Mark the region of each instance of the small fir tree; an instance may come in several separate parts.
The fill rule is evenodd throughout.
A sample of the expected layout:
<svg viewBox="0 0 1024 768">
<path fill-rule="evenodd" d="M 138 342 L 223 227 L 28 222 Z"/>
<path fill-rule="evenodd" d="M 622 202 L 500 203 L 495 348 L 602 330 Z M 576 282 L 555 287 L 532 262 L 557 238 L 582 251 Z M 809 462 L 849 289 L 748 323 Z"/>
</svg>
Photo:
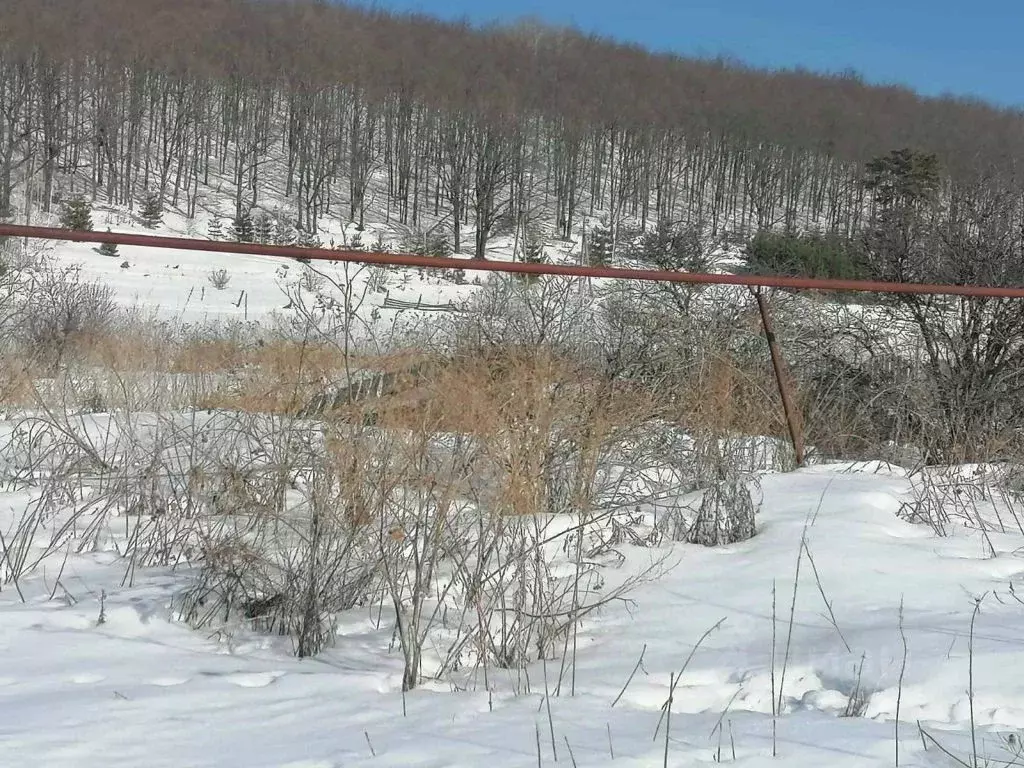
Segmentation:
<svg viewBox="0 0 1024 768">
<path fill-rule="evenodd" d="M 221 241 L 224 237 L 223 225 L 220 217 L 214 217 L 209 221 L 208 228 L 208 238 L 213 241 Z"/>
<path fill-rule="evenodd" d="M 291 246 L 296 244 L 297 240 L 297 233 L 295 227 L 289 222 L 278 218 L 274 223 L 274 244 L 281 246 Z"/>
<path fill-rule="evenodd" d="M 307 248 L 322 248 L 323 244 L 317 234 L 310 232 L 299 230 L 297 233 L 296 245 Z M 309 259 L 301 256 L 298 260 L 304 263 L 309 263 Z"/>
<path fill-rule="evenodd" d="M 98 249 L 102 255 L 113 257 L 118 257 L 118 246 L 116 243 L 108 242 L 103 242 Z M 108 228 L 106 233 L 110 234 L 111 230 Z"/>
<path fill-rule="evenodd" d="M 543 240 L 535 230 L 531 228 L 526 228 L 523 234 L 523 242 L 522 246 L 523 250 L 522 262 L 532 264 L 541 264 L 546 263 L 544 252 L 545 244 Z M 541 276 L 527 273 L 521 273 L 517 276 L 528 284 L 532 284 L 539 280 Z"/>
<path fill-rule="evenodd" d="M 151 229 L 155 228 L 162 222 L 163 210 L 162 194 L 156 190 L 148 190 L 145 194 L 141 206 L 139 216 L 144 227 Z"/>
<path fill-rule="evenodd" d="M 442 258 L 446 258 L 453 255 L 453 247 L 446 233 L 433 233 L 426 238 L 426 255 Z"/>
<path fill-rule="evenodd" d="M 544 241 L 535 230 L 528 229 L 524 232 L 523 247 L 523 261 L 527 263 L 540 264 L 545 262 L 544 251 L 545 245 Z"/>
<path fill-rule="evenodd" d="M 255 242 L 262 244 L 273 244 L 275 241 L 275 222 L 266 212 L 259 212 L 253 219 L 253 229 Z"/>
<path fill-rule="evenodd" d="M 588 232 L 588 248 L 590 265 L 603 266 L 611 262 L 613 247 L 613 235 L 612 230 L 606 220 L 602 219 Z"/>
<path fill-rule="evenodd" d="M 232 240 L 242 243 L 251 243 L 254 239 L 254 227 L 251 213 L 246 212 L 232 219 L 229 229 L 229 235 Z"/>
<path fill-rule="evenodd" d="M 60 214 L 60 223 L 63 228 L 75 230 L 92 230 L 93 226 L 90 203 L 83 196 L 76 196 L 62 203 Z"/>
</svg>

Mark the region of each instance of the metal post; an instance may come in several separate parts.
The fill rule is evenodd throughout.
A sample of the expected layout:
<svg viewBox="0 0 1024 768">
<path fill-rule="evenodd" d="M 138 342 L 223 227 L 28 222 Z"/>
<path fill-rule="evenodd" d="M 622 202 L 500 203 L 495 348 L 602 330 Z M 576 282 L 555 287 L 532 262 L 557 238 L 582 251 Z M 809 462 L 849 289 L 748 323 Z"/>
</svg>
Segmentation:
<svg viewBox="0 0 1024 768">
<path fill-rule="evenodd" d="M 789 432 L 795 454 L 797 467 L 802 467 L 805 460 L 805 449 L 799 414 L 793 402 L 789 379 L 785 370 L 785 366 L 770 317 L 767 305 L 761 289 L 751 289 L 757 302 L 767 342 Z"/>
</svg>

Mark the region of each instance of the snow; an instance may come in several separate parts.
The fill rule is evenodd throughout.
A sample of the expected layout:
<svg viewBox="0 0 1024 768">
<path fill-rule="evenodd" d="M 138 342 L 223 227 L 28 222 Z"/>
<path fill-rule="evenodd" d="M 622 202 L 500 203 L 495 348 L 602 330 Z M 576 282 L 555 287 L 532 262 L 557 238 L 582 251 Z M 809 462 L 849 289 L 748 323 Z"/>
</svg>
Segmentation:
<svg viewBox="0 0 1024 768">
<path fill-rule="evenodd" d="M 515 676 L 492 673 L 489 685 L 454 691 L 452 681 L 436 680 L 402 696 L 402 664 L 386 619 L 378 625 L 377 605 L 341 615 L 337 640 L 317 659 L 297 660 L 280 639 L 243 632 L 230 637 L 194 631 L 175 620 L 170 601 L 188 574 L 153 568 L 123 586 L 124 566 L 113 552 L 93 552 L 56 558 L 20 584 L 26 603 L 9 584 L 0 596 L 0 764 L 60 766 L 532 766 L 542 762 L 583 765 L 652 766 L 664 761 L 665 723 L 655 738 L 672 675 L 680 675 L 671 710 L 668 765 L 695 765 L 720 760 L 744 765 L 869 766 L 893 764 L 896 705 L 899 694 L 901 765 L 943 765 L 937 745 L 925 752 L 916 721 L 945 748 L 970 761 L 970 626 L 976 600 L 983 598 L 973 633 L 974 718 L 984 754 L 998 754 L 1002 735 L 1024 728 L 1024 679 L 1011 672 L 1024 664 L 1024 607 L 1009 595 L 1009 586 L 1024 573 L 1020 535 L 990 533 L 994 558 L 980 533 L 961 526 L 944 538 L 896 516 L 912 487 L 904 472 L 877 467 L 822 467 L 762 477 L 764 500 L 755 539 L 718 549 L 666 544 L 675 567 L 631 595 L 630 604 L 611 604 L 582 624 L 574 669 L 563 670 L 558 659 L 529 668 L 530 692 L 519 691 Z M 778 760 L 772 760 L 772 633 L 775 637 L 775 682 L 783 703 L 775 738 Z M 29 497 L 23 491 L 0 495 L 4 533 Z M 841 717 L 859 678 L 866 700 L 861 717 Z M 650 560 L 648 549 L 627 548 L 627 570 Z M 908 652 L 901 690 L 900 608 Z"/>
<path fill-rule="evenodd" d="M 1015 759 L 1011 739 L 1024 725 L 1024 606 L 1012 592 L 1024 573 L 1024 533 L 992 505 L 950 510 L 945 533 L 903 519 L 904 504 L 920 497 L 920 479 L 880 462 L 762 474 L 757 536 L 744 543 L 710 549 L 677 543 L 651 549 L 624 544 L 620 578 L 663 556 L 671 569 L 586 618 L 580 628 L 574 662 L 557 658 L 514 672 L 434 679 L 403 695 L 403 665 L 387 607 L 376 603 L 339 615 L 336 640 L 319 657 L 298 660 L 287 640 L 240 629 L 196 631 L 177 619 L 174 600 L 189 583 L 190 569 L 147 568 L 127 579 L 115 522 L 95 551 L 41 551 L 60 521 L 45 519 L 33 553 L 43 562 L 18 584 L 0 583 L 0 765 L 124 768 L 423 766 L 690 766 L 721 761 L 746 766 L 882 766 L 895 764 L 897 733 L 901 766 L 934 766 L 972 763 L 972 726 L 980 758 Z M 301 290 L 303 264 L 267 258 L 123 247 L 114 259 L 88 245 L 60 244 L 52 256 L 113 287 L 120 304 L 184 324 L 287 322 L 287 290 Z M 383 296 L 437 303 L 467 301 L 477 289 L 415 270 L 389 270 L 384 291 L 369 290 L 359 313 L 389 329 L 418 313 L 383 309 Z M 8 542 L 39 490 L 32 485 L 0 490 L 0 531 Z M 337 283 L 366 288 L 371 271 L 357 266 L 317 265 Z M 184 220 L 168 214 L 162 234 L 187 234 Z M 216 290 L 208 275 L 219 268 L 231 274 L 227 288 Z M 0 421 L 0 435 L 8 443 L 14 424 Z M 672 680 L 671 718 L 662 719 Z M 113 214 L 95 228 L 119 228 Z"/>
</svg>

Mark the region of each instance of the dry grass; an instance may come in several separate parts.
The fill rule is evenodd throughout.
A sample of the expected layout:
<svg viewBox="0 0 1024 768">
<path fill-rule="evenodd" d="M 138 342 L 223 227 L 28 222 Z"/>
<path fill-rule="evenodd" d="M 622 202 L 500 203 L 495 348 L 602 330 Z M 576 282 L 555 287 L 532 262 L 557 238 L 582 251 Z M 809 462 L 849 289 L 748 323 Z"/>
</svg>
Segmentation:
<svg viewBox="0 0 1024 768">
<path fill-rule="evenodd" d="M 144 374 L 158 380 L 162 374 L 191 381 L 186 394 L 167 406 L 227 409 L 263 413 L 293 413 L 329 383 L 345 380 L 348 372 L 355 369 L 400 370 L 409 364 L 408 355 L 384 357 L 350 357 L 348 362 L 335 346 L 280 339 L 246 343 L 231 339 L 166 339 L 156 330 L 144 328 L 102 335 L 79 335 L 69 341 L 62 374 L 71 378 L 95 381 L 104 402 L 119 403 L 123 398 L 123 383 Z M 42 393 L 53 389 L 47 384 L 62 373 L 39 365 L 28 352 L 0 357 L 0 405 L 29 407 Z"/>
<path fill-rule="evenodd" d="M 271 414 L 295 414 L 328 386 L 343 383 L 352 371 L 376 371 L 395 375 L 385 396 L 342 406 L 325 415 L 329 421 L 366 422 L 420 432 L 464 434 L 492 440 L 527 440 L 527 435 L 548 433 L 557 424 L 570 424 L 590 441 L 615 430 L 654 418 L 669 421 L 689 430 L 705 429 L 718 434 L 785 435 L 785 427 L 770 370 L 759 370 L 729 354 L 708 351 L 701 363 L 659 391 L 605 380 L 600 373 L 547 352 L 529 348 L 494 349 L 487 355 L 447 359 L 412 350 L 385 356 L 350 357 L 347 363 L 338 347 L 281 339 L 247 343 L 230 338 L 168 339 L 149 326 L 125 332 L 76 338 L 71 355 L 78 375 L 87 368 L 99 402 L 117 406 L 123 398 L 123 381 L 136 374 L 172 375 L 186 381 L 169 407 L 191 407 Z M 34 403 L 46 375 L 21 358 L 9 357 L 0 362 L 0 404 L 24 406 Z M 528 476 L 537 467 L 523 467 L 519 471 Z"/>
<path fill-rule="evenodd" d="M 31 362 L 11 355 L 11 357 L 0 357 L 0 405 L 15 406 L 28 406 L 32 401 L 34 372 Z"/>
<path fill-rule="evenodd" d="M 787 433 L 780 397 L 771 370 L 754 368 L 730 355 L 711 353 L 700 363 L 679 388 L 676 411 L 680 422 L 695 430 L 707 430 L 717 434 L 735 433 L 784 437 Z"/>
</svg>

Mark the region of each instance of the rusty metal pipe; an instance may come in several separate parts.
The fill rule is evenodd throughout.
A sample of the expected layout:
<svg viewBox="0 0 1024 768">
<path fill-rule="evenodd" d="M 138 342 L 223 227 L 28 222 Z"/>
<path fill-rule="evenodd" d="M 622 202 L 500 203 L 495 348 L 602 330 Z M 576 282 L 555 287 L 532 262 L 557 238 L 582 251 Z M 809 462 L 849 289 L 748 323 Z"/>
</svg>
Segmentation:
<svg viewBox="0 0 1024 768">
<path fill-rule="evenodd" d="M 793 401 L 790 382 L 770 317 L 769 311 L 761 289 L 752 289 L 757 302 L 777 384 L 789 433 L 794 450 L 797 467 L 803 467 L 805 460 L 805 447 L 799 414 Z"/>
<path fill-rule="evenodd" d="M 373 253 L 362 251 L 224 242 L 171 237 L 73 230 L 51 227 L 0 224 L 0 236 L 99 243 L 107 242 L 119 245 L 315 260 L 355 262 L 367 264 L 544 275 L 668 282 L 690 284 L 710 284 L 791 289 L 906 294 L 926 294 L 997 298 L 1024 298 L 1024 287 L 991 287 L 964 285 L 901 283 L 859 280 L 820 279 L 774 276 L 695 273 L 644 269 L 493 261 L 482 259 L 444 258 L 409 254 Z"/>
</svg>

